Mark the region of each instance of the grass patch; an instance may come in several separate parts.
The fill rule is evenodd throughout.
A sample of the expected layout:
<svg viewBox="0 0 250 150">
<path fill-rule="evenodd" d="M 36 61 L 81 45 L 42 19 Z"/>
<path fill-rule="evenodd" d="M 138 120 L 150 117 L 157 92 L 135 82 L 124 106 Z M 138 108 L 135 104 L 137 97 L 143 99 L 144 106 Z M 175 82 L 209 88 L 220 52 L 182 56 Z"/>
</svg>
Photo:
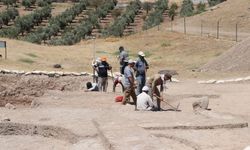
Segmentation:
<svg viewBox="0 0 250 150">
<path fill-rule="evenodd" d="M 158 56 L 153 58 L 155 59 L 153 60 L 159 60 L 163 58 L 162 56 Z"/>
<path fill-rule="evenodd" d="M 97 54 L 109 54 L 109 52 L 103 51 L 96 51 Z M 118 53 L 119 55 L 119 52 Z"/>
<path fill-rule="evenodd" d="M 162 43 L 161 46 L 162 47 L 170 47 L 171 45 L 170 41 L 166 41 Z"/>
<path fill-rule="evenodd" d="M 26 53 L 26 55 L 32 57 L 33 58 L 37 58 L 38 56 L 32 53 Z"/>
<path fill-rule="evenodd" d="M 19 59 L 19 61 L 25 63 L 29 64 L 33 64 L 35 61 L 29 58 L 23 58 Z"/>
<path fill-rule="evenodd" d="M 112 55 L 117 56 L 121 53 L 118 51 L 116 51 L 112 53 Z"/>
</svg>

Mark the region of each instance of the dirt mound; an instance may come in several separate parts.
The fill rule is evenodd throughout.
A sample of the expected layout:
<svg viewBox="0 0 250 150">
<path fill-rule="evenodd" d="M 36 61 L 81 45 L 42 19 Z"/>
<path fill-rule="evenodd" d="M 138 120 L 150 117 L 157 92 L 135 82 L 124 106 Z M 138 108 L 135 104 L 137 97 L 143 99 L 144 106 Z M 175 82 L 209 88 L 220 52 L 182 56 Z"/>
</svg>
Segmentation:
<svg viewBox="0 0 250 150">
<path fill-rule="evenodd" d="M 202 72 L 203 71 L 235 71 L 233 72 L 239 71 L 241 72 L 250 71 L 250 38 L 247 38 L 247 39 L 237 44 L 227 51 L 218 57 L 211 61 L 206 64 L 200 68 Z"/>
<path fill-rule="evenodd" d="M 43 95 L 46 91 L 47 90 L 57 90 L 66 91 L 81 90 L 84 79 L 83 77 L 59 77 L 59 78 L 43 76 L 28 76 L 6 75 L 0 75 L 0 107 L 5 106 L 5 104 L 10 103 L 14 105 L 30 105 L 34 97 L 39 97 Z"/>
<path fill-rule="evenodd" d="M 60 127 L 51 126 L 41 125 L 24 124 L 18 123 L 0 123 L 0 135 L 23 135 L 38 136 L 36 135 L 42 136 L 48 138 L 53 138 L 66 141 L 70 143 L 75 143 L 79 141 L 80 140 L 80 136 L 75 134 L 68 130 Z"/>
</svg>

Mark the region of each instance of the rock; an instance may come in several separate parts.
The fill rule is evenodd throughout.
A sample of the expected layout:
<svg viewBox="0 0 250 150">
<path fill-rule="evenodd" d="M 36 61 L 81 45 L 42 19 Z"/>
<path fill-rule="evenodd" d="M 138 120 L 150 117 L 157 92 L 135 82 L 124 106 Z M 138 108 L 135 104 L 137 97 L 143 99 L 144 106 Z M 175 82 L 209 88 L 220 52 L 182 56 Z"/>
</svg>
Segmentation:
<svg viewBox="0 0 250 150">
<path fill-rule="evenodd" d="M 8 102 L 5 106 L 5 108 L 13 110 L 17 108 L 13 105 L 9 103 Z"/>
<path fill-rule="evenodd" d="M 41 71 L 33 71 L 30 73 L 37 75 L 41 75 L 42 74 Z"/>
<path fill-rule="evenodd" d="M 241 78 L 238 78 L 233 81 L 237 82 L 242 81 L 245 79 Z"/>
<path fill-rule="evenodd" d="M 49 78 L 50 77 L 54 77 L 56 73 L 53 71 L 52 71 L 48 73 Z"/>
<path fill-rule="evenodd" d="M 60 71 L 56 72 L 57 75 L 62 76 L 65 74 L 62 72 L 58 72 Z"/>
<path fill-rule="evenodd" d="M 9 71 L 13 74 L 18 74 L 20 72 L 17 70 L 16 70 Z"/>
<path fill-rule="evenodd" d="M 19 71 L 18 74 L 21 75 L 25 74 L 25 71 Z"/>
<path fill-rule="evenodd" d="M 81 74 L 76 72 L 72 72 L 71 75 L 76 76 L 80 76 Z"/>
<path fill-rule="evenodd" d="M 243 79 L 247 81 L 248 80 L 250 80 L 250 76 L 246 77 Z"/>
<path fill-rule="evenodd" d="M 208 84 L 212 84 L 216 83 L 216 80 L 210 80 L 205 82 Z"/>
<path fill-rule="evenodd" d="M 243 150 L 250 150 L 250 146 L 248 146 Z"/>
<path fill-rule="evenodd" d="M 81 74 L 80 72 L 81 76 L 87 76 L 89 74 L 85 72 L 81 72 Z"/>
<path fill-rule="evenodd" d="M 203 109 L 204 110 L 208 110 L 209 100 L 209 98 L 207 97 L 203 97 L 193 103 L 192 106 L 193 106 L 193 110 Z"/>
<path fill-rule="evenodd" d="M 215 84 L 221 84 L 226 82 L 223 80 L 219 80 L 215 82 L 217 83 Z"/>
<path fill-rule="evenodd" d="M 7 122 L 11 121 L 11 119 L 6 117 L 4 118 L 0 121 Z"/>
<path fill-rule="evenodd" d="M 36 108 L 40 106 L 41 103 L 36 100 L 33 100 L 31 103 L 30 107 L 32 108 Z"/>
<path fill-rule="evenodd" d="M 63 67 L 59 64 L 56 64 L 52 66 L 55 68 L 61 68 Z"/>
<path fill-rule="evenodd" d="M 27 76 L 33 74 L 30 72 L 26 72 L 25 75 Z"/>
<path fill-rule="evenodd" d="M 69 72 L 64 72 L 64 74 L 62 75 L 66 76 L 70 76 L 72 74 Z"/>
<path fill-rule="evenodd" d="M 11 71 L 6 69 L 4 69 L 1 71 L 5 74 L 7 74 L 11 73 Z"/>
</svg>

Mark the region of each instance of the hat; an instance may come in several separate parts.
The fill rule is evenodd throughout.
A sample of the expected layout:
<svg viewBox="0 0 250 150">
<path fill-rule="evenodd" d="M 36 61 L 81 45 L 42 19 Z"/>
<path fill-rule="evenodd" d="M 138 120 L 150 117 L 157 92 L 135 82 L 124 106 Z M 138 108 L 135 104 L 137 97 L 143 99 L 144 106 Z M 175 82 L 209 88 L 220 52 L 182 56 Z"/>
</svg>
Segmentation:
<svg viewBox="0 0 250 150">
<path fill-rule="evenodd" d="M 145 92 L 149 91 L 149 90 L 148 86 L 144 86 L 142 89 L 142 91 L 147 91 Z"/>
<path fill-rule="evenodd" d="M 106 61 L 107 59 L 104 55 L 102 58 L 101 56 L 101 61 Z"/>
<path fill-rule="evenodd" d="M 128 62 L 128 64 L 133 64 L 135 62 L 131 59 L 129 59 Z"/>
<path fill-rule="evenodd" d="M 121 45 L 119 48 L 120 51 L 123 51 L 124 49 L 123 45 L 122 47 Z"/>
<path fill-rule="evenodd" d="M 141 51 L 139 51 L 138 54 L 140 56 L 145 57 L 145 54 Z"/>
</svg>

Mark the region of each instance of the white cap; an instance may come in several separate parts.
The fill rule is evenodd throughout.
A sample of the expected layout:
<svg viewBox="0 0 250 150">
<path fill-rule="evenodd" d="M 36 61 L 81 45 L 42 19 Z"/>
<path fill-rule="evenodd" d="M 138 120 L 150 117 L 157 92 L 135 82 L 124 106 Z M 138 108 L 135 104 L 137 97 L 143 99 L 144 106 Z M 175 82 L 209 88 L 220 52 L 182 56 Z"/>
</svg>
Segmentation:
<svg viewBox="0 0 250 150">
<path fill-rule="evenodd" d="M 141 51 L 139 51 L 138 54 L 139 55 L 143 57 L 145 57 L 145 54 Z"/>
<path fill-rule="evenodd" d="M 135 62 L 131 59 L 129 59 L 128 62 L 128 64 L 133 64 Z"/>
<path fill-rule="evenodd" d="M 145 92 L 149 91 L 149 90 L 148 86 L 144 86 L 142 89 L 142 91 L 147 91 Z"/>
</svg>

